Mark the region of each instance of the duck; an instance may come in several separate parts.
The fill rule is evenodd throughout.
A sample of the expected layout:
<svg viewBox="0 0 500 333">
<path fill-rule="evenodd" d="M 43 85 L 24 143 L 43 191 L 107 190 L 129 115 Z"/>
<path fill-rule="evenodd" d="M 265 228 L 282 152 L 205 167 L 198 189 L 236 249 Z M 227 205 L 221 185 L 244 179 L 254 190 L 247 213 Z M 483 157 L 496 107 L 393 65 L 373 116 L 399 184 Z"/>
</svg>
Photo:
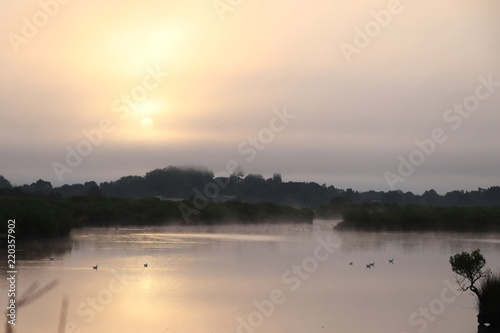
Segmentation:
<svg viewBox="0 0 500 333">
<path fill-rule="evenodd" d="M 96 266 L 93 266 L 93 269 L 97 270 L 98 269 L 98 265 L 94 265 Z"/>
<path fill-rule="evenodd" d="M 394 259 L 390 259 L 389 258 L 388 263 L 394 264 Z"/>
<path fill-rule="evenodd" d="M 148 267 L 148 263 L 145 263 L 144 266 L 145 267 L 147 268 Z"/>
</svg>

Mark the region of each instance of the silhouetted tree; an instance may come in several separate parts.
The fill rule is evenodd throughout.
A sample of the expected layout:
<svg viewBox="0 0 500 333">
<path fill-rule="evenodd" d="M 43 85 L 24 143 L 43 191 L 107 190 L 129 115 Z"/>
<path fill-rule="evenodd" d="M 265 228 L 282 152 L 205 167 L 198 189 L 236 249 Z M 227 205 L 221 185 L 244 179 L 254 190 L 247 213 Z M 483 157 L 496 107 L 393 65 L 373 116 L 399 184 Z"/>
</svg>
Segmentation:
<svg viewBox="0 0 500 333">
<path fill-rule="evenodd" d="M 45 193 L 52 191 L 52 185 L 50 182 L 40 179 L 35 183 L 31 184 L 31 186 L 30 186 L 33 191 Z"/>
<path fill-rule="evenodd" d="M 478 248 L 470 253 L 463 252 L 450 257 L 450 262 L 453 272 L 460 276 L 456 280 L 462 291 L 470 290 L 477 296 L 478 302 L 477 302 L 479 313 L 477 318 L 480 325 L 487 323 L 496 326 L 496 329 L 499 329 L 500 321 L 500 275 L 491 273 L 490 269 L 484 269 L 486 261 Z M 481 279 L 479 288 L 476 285 Z"/>
<path fill-rule="evenodd" d="M 481 294 L 475 285 L 480 279 L 486 277 L 488 273 L 484 268 L 486 261 L 478 248 L 470 253 L 466 252 L 463 252 L 450 257 L 450 262 L 453 272 L 459 276 L 456 280 L 462 291 L 471 290 L 481 301 Z"/>
<path fill-rule="evenodd" d="M 281 184 L 282 182 L 282 177 L 280 173 L 274 173 L 272 178 L 275 183 L 277 184 Z"/>
<path fill-rule="evenodd" d="M 389 191 L 387 192 L 382 194 L 381 199 L 382 202 L 387 203 L 401 203 L 402 200 L 402 196 L 400 191 Z"/>
<path fill-rule="evenodd" d="M 0 188 L 12 188 L 12 186 L 10 182 L 5 178 L 3 177 L 5 176 L 0 175 Z"/>
<path fill-rule="evenodd" d="M 98 196 L 102 195 L 100 188 L 96 185 L 89 188 L 88 189 L 86 193 L 86 195 L 93 196 Z"/>
<path fill-rule="evenodd" d="M 434 189 L 430 189 L 432 190 L 425 191 L 423 195 L 422 194 L 423 203 L 427 205 L 436 205 L 438 202 L 440 197 Z"/>
<path fill-rule="evenodd" d="M 249 174 L 244 178 L 243 183 L 247 186 L 262 186 L 265 182 L 263 176 L 259 174 Z"/>
<path fill-rule="evenodd" d="M 493 205 L 499 205 L 500 203 L 500 186 L 494 186 L 489 188 L 483 192 L 483 198 L 486 202 L 487 203 Z"/>
</svg>

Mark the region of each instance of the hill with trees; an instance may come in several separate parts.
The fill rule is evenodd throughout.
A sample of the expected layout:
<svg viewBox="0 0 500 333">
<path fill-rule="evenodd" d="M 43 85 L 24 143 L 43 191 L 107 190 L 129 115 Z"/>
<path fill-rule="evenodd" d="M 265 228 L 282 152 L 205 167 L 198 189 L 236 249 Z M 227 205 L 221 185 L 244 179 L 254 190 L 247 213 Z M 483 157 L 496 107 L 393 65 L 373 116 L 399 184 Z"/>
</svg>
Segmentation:
<svg viewBox="0 0 500 333">
<path fill-rule="evenodd" d="M 267 179 L 258 174 L 246 174 L 241 168 L 236 169 L 230 177 L 215 177 L 212 171 L 204 167 L 181 167 L 170 166 L 151 171 L 142 176 L 132 175 L 122 177 L 117 180 L 104 182 L 98 184 L 91 180 L 82 184 L 63 185 L 59 187 L 53 187 L 51 183 L 40 179 L 34 183 L 13 188 L 9 181 L 0 176 L 0 196 L 4 191 L 20 190 L 30 193 L 56 193 L 66 197 L 90 194 L 99 194 L 122 198 L 139 199 L 160 196 L 166 198 L 173 198 L 184 199 L 204 193 L 208 199 L 218 195 L 231 196 L 242 202 L 267 202 L 296 207 L 310 207 L 317 208 L 324 205 L 329 205 L 333 197 L 344 197 L 354 203 L 378 202 L 383 203 L 394 203 L 403 205 L 448 206 L 495 206 L 500 205 L 500 186 L 493 186 L 486 189 L 480 188 L 474 191 L 453 190 L 441 196 L 432 188 L 420 195 L 411 192 L 393 191 L 369 191 L 361 192 L 350 189 L 342 189 L 313 182 L 285 182 L 282 178 L 281 174 L 277 173 Z M 212 190 L 208 192 L 204 190 L 207 186 Z"/>
</svg>

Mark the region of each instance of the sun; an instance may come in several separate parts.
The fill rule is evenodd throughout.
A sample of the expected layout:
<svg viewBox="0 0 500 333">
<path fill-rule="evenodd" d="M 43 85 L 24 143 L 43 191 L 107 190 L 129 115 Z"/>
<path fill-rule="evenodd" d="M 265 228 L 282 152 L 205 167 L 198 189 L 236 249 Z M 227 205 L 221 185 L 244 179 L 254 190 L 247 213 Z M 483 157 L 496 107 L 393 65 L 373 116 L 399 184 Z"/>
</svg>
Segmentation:
<svg viewBox="0 0 500 333">
<path fill-rule="evenodd" d="M 134 119 L 139 119 L 139 125 L 142 130 L 146 132 L 153 132 L 155 125 L 154 119 L 161 115 L 166 109 L 166 105 L 158 101 L 152 101 L 144 102 L 138 105 L 133 111 L 135 115 Z"/>
<path fill-rule="evenodd" d="M 141 128 L 146 131 L 152 131 L 154 128 L 154 122 L 151 118 L 147 117 L 145 117 L 141 119 L 140 123 L 139 123 Z"/>
</svg>

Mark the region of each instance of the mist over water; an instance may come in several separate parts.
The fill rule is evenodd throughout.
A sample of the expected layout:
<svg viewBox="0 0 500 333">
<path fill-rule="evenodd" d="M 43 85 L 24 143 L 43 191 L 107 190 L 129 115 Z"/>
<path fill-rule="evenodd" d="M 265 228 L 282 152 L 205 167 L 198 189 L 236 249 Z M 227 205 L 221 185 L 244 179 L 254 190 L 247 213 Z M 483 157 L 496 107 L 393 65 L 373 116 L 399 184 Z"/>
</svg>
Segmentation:
<svg viewBox="0 0 500 333">
<path fill-rule="evenodd" d="M 487 261 L 487 266 L 495 270 L 500 269 L 500 235 L 455 233 L 389 233 L 333 232 L 334 221 L 316 221 L 311 225 L 277 225 L 200 226 L 140 228 L 101 228 L 74 230 L 70 241 L 56 242 L 33 250 L 34 245 L 19 246 L 18 287 L 21 293 L 34 281 L 44 284 L 56 279 L 60 282 L 57 287 L 37 301 L 19 310 L 15 332 L 57 332 L 62 297 L 67 295 L 69 302 L 67 320 L 71 327 L 67 332 L 135 332 L 263 332 L 331 332 L 410 333 L 422 331 L 440 333 L 477 332 L 475 301 L 472 295 L 457 292 L 452 288 L 455 280 L 447 259 L 454 253 L 480 248 Z M 0 286 L 4 291 L 8 284 L 2 275 Z M 6 304 L 2 297 L 0 305 Z"/>
</svg>

